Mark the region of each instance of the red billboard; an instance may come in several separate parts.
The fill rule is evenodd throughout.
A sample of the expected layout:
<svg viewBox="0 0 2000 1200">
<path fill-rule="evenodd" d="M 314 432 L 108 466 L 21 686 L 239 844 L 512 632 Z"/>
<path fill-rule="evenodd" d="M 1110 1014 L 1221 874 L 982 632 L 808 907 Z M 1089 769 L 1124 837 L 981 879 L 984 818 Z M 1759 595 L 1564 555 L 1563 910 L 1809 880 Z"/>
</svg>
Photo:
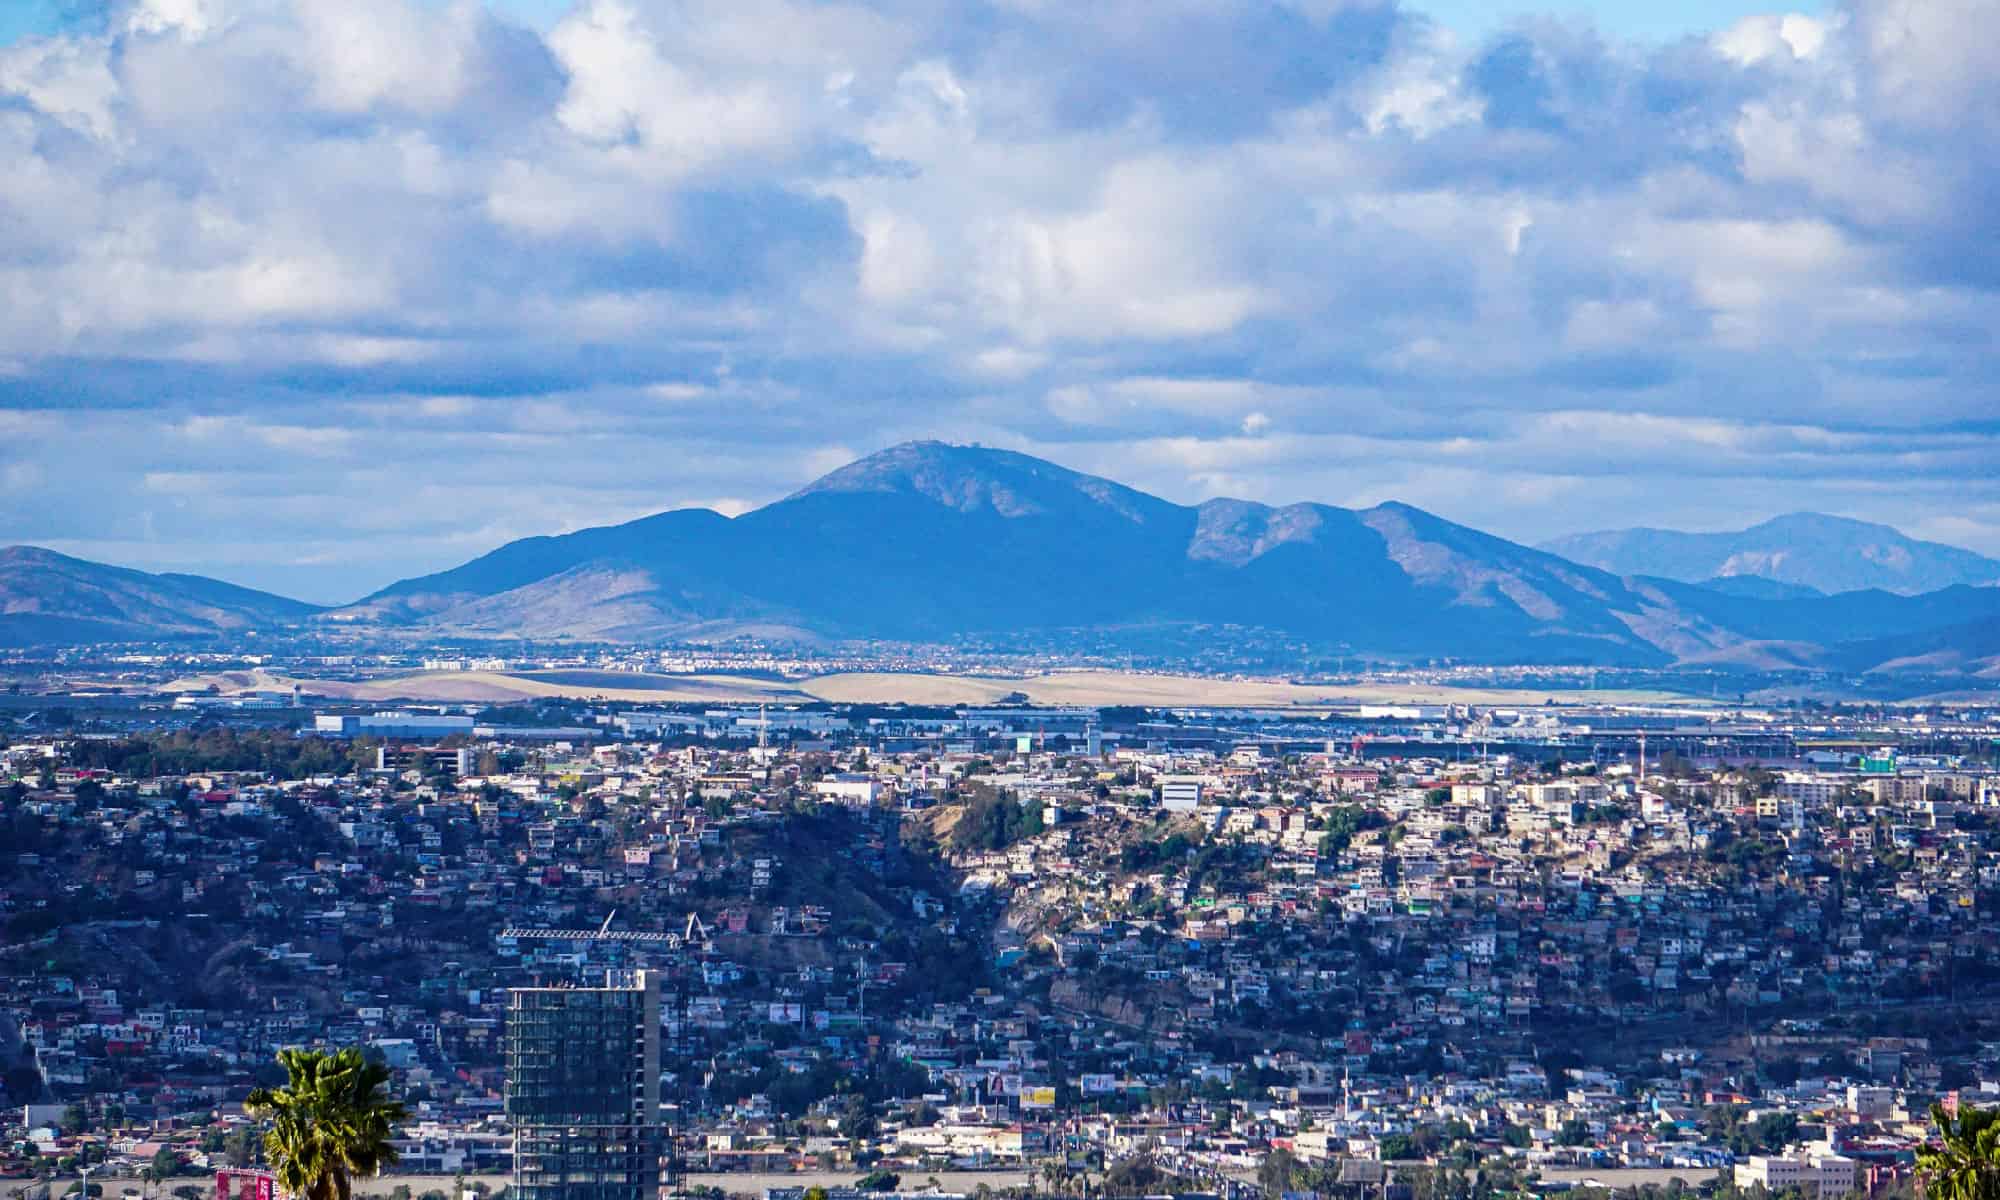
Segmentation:
<svg viewBox="0 0 2000 1200">
<path fill-rule="evenodd" d="M 215 1200 L 276 1200 L 275 1178 L 269 1172 L 252 1170 L 220 1170 L 216 1174 Z M 232 1181 L 236 1186 L 232 1195 Z"/>
</svg>

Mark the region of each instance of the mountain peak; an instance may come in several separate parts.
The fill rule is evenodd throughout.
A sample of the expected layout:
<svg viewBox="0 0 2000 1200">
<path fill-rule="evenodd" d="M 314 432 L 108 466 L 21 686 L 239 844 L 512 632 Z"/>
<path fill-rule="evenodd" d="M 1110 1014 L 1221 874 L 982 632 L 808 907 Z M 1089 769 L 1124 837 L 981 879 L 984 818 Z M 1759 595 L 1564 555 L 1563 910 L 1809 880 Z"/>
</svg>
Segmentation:
<svg viewBox="0 0 2000 1200">
<path fill-rule="evenodd" d="M 1745 534 L 1762 532 L 1818 534 L 1835 533 L 1851 533 L 1901 538 L 1905 535 L 1889 525 L 1830 514 L 1806 511 L 1798 511 L 1773 517 L 1743 530 Z"/>
<path fill-rule="evenodd" d="M 973 444 L 965 445 L 929 440 L 902 443 L 869 455 L 832 472 L 793 494 L 782 504 L 834 494 L 879 493 L 919 496 L 961 513 L 989 512 L 1004 518 L 1064 515 L 1080 498 L 1112 510 L 1130 521 L 1143 522 L 1178 509 L 1169 503 L 1105 479 L 1087 475 L 1023 453 Z"/>
</svg>

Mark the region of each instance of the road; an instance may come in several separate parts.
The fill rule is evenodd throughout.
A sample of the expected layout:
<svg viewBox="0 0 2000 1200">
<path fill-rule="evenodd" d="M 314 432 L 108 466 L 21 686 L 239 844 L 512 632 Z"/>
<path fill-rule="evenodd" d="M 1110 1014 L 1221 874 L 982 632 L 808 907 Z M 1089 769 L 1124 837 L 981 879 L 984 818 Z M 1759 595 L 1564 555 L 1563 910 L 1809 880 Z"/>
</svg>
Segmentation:
<svg viewBox="0 0 2000 1200">
<path fill-rule="evenodd" d="M 1538 1173 L 1544 1182 L 1592 1183 L 1615 1189 L 1638 1187 L 1650 1184 L 1663 1186 L 1678 1177 L 1691 1187 L 1712 1180 L 1722 1168 L 1710 1167 L 1652 1168 L 1580 1168 L 1542 1167 Z"/>
</svg>

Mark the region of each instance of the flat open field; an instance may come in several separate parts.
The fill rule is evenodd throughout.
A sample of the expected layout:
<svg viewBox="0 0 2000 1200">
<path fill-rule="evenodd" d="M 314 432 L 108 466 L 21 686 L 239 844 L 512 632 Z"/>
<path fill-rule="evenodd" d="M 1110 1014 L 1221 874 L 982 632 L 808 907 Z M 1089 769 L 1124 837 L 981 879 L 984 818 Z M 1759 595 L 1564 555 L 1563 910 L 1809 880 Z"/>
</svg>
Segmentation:
<svg viewBox="0 0 2000 1200">
<path fill-rule="evenodd" d="M 1329 705 L 1358 703 L 1457 704 L 1538 706 L 1545 702 L 1656 703 L 1689 702 L 1675 693 L 1647 690 L 1559 691 L 1418 684 L 1302 685 L 1282 681 L 1077 669 L 1019 676 L 968 676 L 875 672 L 838 673 L 793 682 L 729 675 L 655 675 L 632 672 L 576 671 L 508 673 L 477 671 L 415 673 L 360 682 L 300 680 L 259 672 L 235 672 L 178 680 L 168 690 L 199 691 L 215 685 L 222 693 L 289 689 L 295 681 L 309 694 L 361 701 L 410 700 L 501 703 L 552 697 L 662 703 L 794 703 L 818 700 L 841 703 L 990 704 L 1016 691 L 1043 705 L 1122 705 L 1323 709 Z"/>
<path fill-rule="evenodd" d="M 1540 705 L 1546 700 L 1652 703 L 1683 701 L 1687 698 L 1668 692 L 1635 691 L 1554 692 L 1550 691 L 1393 684 L 1369 684 L 1348 686 L 1302 685 L 1282 681 L 1093 670 L 1079 670 L 1015 677 L 869 673 L 834 674 L 804 681 L 798 686 L 820 699 L 837 702 L 882 703 L 897 701 L 934 704 L 989 703 L 1012 692 L 1025 693 L 1033 703 L 1048 705 L 1122 705 L 1320 709 L 1335 704 L 1366 703 Z"/>
<path fill-rule="evenodd" d="M 815 698 L 798 688 L 778 681 L 727 675 L 650 675 L 631 672 L 591 672 L 507 673 L 480 671 L 444 671 L 388 676 L 362 682 L 298 679 L 259 672 L 234 672 L 176 680 L 164 690 L 186 692 L 216 687 L 224 694 L 265 690 L 288 691 L 296 682 L 307 695 L 368 702 L 402 700 L 485 703 L 505 703 L 551 697 L 661 703 L 802 702 Z"/>
</svg>

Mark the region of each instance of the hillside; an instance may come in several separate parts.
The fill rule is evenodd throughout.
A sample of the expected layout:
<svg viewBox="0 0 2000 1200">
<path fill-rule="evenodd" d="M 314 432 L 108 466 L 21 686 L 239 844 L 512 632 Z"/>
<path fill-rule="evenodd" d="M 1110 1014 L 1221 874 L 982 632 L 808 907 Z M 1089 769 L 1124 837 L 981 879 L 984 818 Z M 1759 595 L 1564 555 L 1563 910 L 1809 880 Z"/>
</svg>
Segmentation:
<svg viewBox="0 0 2000 1200">
<path fill-rule="evenodd" d="M 29 545 L 0 548 L 0 645 L 21 646 L 222 634 L 295 623 L 319 612 L 317 606 L 199 576 L 182 574 L 155 574 L 91 562 Z"/>
<path fill-rule="evenodd" d="M 1745 573 L 1774 557 L 1670 562 L 1707 583 L 1684 582 L 1675 572 L 1621 573 L 1524 546 L 1395 502 L 1358 510 L 1306 502 L 1280 507 L 1227 498 L 1188 507 L 1016 452 L 920 441 L 861 458 L 776 502 L 731 519 L 705 509 L 672 510 L 621 524 L 516 541 L 448 570 L 405 580 L 333 612 L 193 576 L 147 575 L 22 547 L 0 564 L 5 637 L 38 644 L 203 634 L 320 621 L 412 638 L 558 638 L 639 643 L 748 635 L 785 640 L 941 642 L 985 638 L 1024 648 L 1187 656 L 1255 644 L 1274 663 L 1318 657 L 1650 667 L 1687 663 L 1754 668 L 1872 669 L 1874 649 L 1906 671 L 1931 663 L 1950 675 L 1987 670 L 1983 623 L 2000 619 L 2000 589 L 1954 584 L 1916 594 L 1881 588 L 1823 594 L 1817 584 Z M 1758 527 L 1767 534 L 1841 530 L 1848 558 L 1901 566 L 1904 582 L 1926 578 L 1942 558 L 1885 528 L 1799 517 Z"/>
<path fill-rule="evenodd" d="M 726 631 L 796 631 L 824 637 L 929 640 L 983 633 L 1231 624 L 1278 629 L 1366 653 L 1658 664 L 1670 657 L 1632 631 L 1617 611 L 1643 602 L 1615 578 L 1394 503 L 1360 512 L 1314 504 L 1280 509 L 1225 499 L 1190 508 L 1020 454 L 918 442 L 865 458 L 772 505 L 730 520 L 706 512 L 672 512 L 628 524 L 514 543 L 457 569 L 392 585 L 338 617 L 403 621 L 442 632 L 635 637 Z"/>
<path fill-rule="evenodd" d="M 1355 510 L 1313 503 L 1277 507 L 1224 498 L 1188 507 L 1016 452 L 930 442 L 896 446 L 853 463 L 775 503 L 730 520 L 705 510 L 678 510 L 619 525 L 512 543 L 455 569 L 394 584 L 335 617 L 390 622 L 444 635 L 649 639 L 746 633 L 807 638 L 931 641 L 978 635 L 1032 636 L 1055 645 L 1082 635 L 1134 647 L 1166 630 L 1211 637 L 1217 626 L 1269 630 L 1339 653 L 1378 657 L 1659 666 L 1677 661 L 1818 664 L 1831 643 L 1921 632 L 1977 619 L 1989 595 L 1958 603 L 1885 595 L 1826 597 L 1803 585 L 1730 576 L 1705 589 L 1663 578 L 1627 577 L 1483 533 L 1400 503 Z"/>
<path fill-rule="evenodd" d="M 1888 526 L 1820 514 L 1802 513 L 1779 517 L 1737 532 L 1693 533 L 1644 528 L 1578 534 L 1543 543 L 1541 549 L 1620 575 L 1651 575 L 1687 582 L 1751 578 L 1827 593 L 1875 589 L 1910 595 L 1962 584 L 1980 586 L 2000 583 L 2000 562 L 1954 546 L 1910 538 Z"/>
</svg>

